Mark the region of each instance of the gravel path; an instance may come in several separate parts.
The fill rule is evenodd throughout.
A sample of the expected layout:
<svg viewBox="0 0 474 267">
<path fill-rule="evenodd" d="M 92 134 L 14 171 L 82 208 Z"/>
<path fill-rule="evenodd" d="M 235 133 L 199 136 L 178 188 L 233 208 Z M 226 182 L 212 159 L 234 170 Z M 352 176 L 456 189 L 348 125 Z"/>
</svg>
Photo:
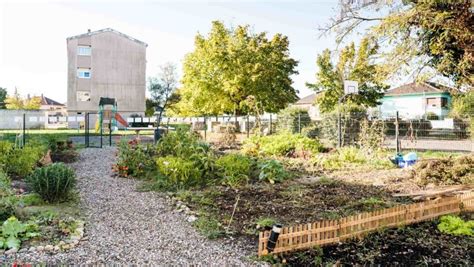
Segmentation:
<svg viewBox="0 0 474 267">
<path fill-rule="evenodd" d="M 246 255 L 250 255 L 255 248 L 244 247 L 240 244 L 230 244 L 229 239 L 225 242 L 211 241 L 199 235 L 196 231 L 186 220 L 185 216 L 175 211 L 166 198 L 157 193 L 151 192 L 138 192 L 134 189 L 140 181 L 111 177 L 111 166 L 115 160 L 115 148 L 109 148 L 99 149 L 82 149 L 78 163 L 71 164 L 76 170 L 81 200 L 81 205 L 85 211 L 87 219 L 85 236 L 86 240 L 81 242 L 78 247 L 64 253 L 50 254 L 44 252 L 20 253 L 16 255 L 17 260 L 25 262 L 55 264 L 109 264 L 192 265 L 224 265 L 243 266 L 259 264 L 249 261 Z"/>
</svg>

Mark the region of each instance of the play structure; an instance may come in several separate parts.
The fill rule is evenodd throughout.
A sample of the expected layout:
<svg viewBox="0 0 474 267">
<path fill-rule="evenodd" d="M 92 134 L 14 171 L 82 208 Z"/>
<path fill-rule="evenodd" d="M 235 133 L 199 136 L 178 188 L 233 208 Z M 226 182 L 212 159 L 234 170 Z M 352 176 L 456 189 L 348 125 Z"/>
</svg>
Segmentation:
<svg viewBox="0 0 474 267">
<path fill-rule="evenodd" d="M 112 145 L 112 132 L 118 130 L 117 123 L 119 123 L 125 127 L 128 127 L 128 123 L 117 111 L 117 101 L 113 98 L 109 98 L 101 97 L 99 103 L 99 111 L 96 113 L 87 113 L 85 120 L 85 143 L 86 147 L 91 147 L 90 138 L 91 135 L 90 130 L 90 123 L 91 115 L 96 115 L 95 128 L 95 136 L 99 135 L 100 139 L 100 148 L 103 144 L 103 140 L 104 132 L 108 134 L 109 140 L 109 145 Z"/>
</svg>

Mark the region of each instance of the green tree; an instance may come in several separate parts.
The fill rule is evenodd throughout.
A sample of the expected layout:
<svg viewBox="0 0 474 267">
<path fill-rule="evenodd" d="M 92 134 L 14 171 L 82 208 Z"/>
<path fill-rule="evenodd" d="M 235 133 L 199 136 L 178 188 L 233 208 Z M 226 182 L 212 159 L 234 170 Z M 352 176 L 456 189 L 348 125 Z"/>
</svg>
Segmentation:
<svg viewBox="0 0 474 267">
<path fill-rule="evenodd" d="M 359 94 L 349 96 L 346 102 L 349 102 L 366 107 L 372 107 L 377 105 L 384 92 L 389 87 L 382 82 L 385 78 L 378 65 L 374 62 L 373 55 L 377 53 L 378 47 L 370 43 L 368 39 L 363 39 L 357 52 L 354 43 L 344 47 L 340 53 L 337 65 L 333 65 L 331 58 L 331 53 L 327 48 L 323 53 L 318 55 L 316 63 L 319 70 L 316 74 L 316 84 L 307 83 L 308 87 L 316 91 L 318 94 L 316 102 L 321 112 L 328 112 L 336 110 L 339 98 L 343 96 L 344 92 L 343 85 L 343 80 L 353 80 L 359 82 Z"/>
<path fill-rule="evenodd" d="M 453 96 L 451 106 L 450 116 L 456 118 L 474 118 L 474 91 L 470 89 L 470 91 L 464 93 L 460 92 L 454 95 Z"/>
<path fill-rule="evenodd" d="M 340 43 L 352 33 L 363 27 L 367 28 L 366 35 L 375 39 L 379 45 L 386 48 L 379 53 L 380 59 L 384 64 L 384 68 L 388 74 L 406 74 L 411 73 L 423 79 L 434 73 L 450 78 L 460 86 L 474 86 L 474 51 L 473 47 L 474 39 L 474 14 L 471 10 L 471 0 L 448 1 L 442 0 L 399 0 L 387 1 L 376 0 L 372 1 L 341 1 L 341 14 L 332 19 L 330 24 L 322 28 L 323 32 L 335 32 Z M 378 12 L 368 12 L 374 7 Z M 377 17 L 369 16 L 377 13 Z"/>
<path fill-rule="evenodd" d="M 7 92 L 6 88 L 4 88 L 0 87 L 0 109 L 4 109 L 6 108 L 6 104 L 5 101 L 7 96 Z"/>
<path fill-rule="evenodd" d="M 183 114 L 192 115 L 232 113 L 237 114 L 260 114 L 264 112 L 276 112 L 297 100 L 296 90 L 292 86 L 291 74 L 296 74 L 297 62 L 289 56 L 289 42 L 287 37 L 280 34 L 274 35 L 271 39 L 267 38 L 266 33 L 253 33 L 249 30 L 249 26 L 238 26 L 232 29 L 227 29 L 222 22 L 214 21 L 210 32 L 207 37 L 198 34 L 195 39 L 195 50 L 187 55 L 184 61 L 184 75 L 182 81 L 183 87 L 180 91 L 181 100 L 177 106 Z"/>
<path fill-rule="evenodd" d="M 26 99 L 22 98 L 18 92 L 16 88 L 15 89 L 14 93 L 12 96 L 8 96 L 5 101 L 7 110 L 8 109 L 13 109 L 18 110 L 22 109 L 29 110 L 37 110 L 40 108 L 41 104 L 41 98 L 39 97 L 26 98 Z"/>
</svg>

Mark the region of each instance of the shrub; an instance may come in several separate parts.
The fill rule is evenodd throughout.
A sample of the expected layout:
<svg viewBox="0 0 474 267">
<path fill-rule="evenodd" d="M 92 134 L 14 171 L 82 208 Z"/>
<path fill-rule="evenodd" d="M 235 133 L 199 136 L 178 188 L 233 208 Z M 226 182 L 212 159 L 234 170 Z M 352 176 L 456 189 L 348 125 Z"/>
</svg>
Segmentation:
<svg viewBox="0 0 474 267">
<path fill-rule="evenodd" d="M 462 235 L 473 236 L 474 234 L 474 221 L 472 220 L 466 221 L 462 220 L 459 216 L 445 215 L 447 216 L 443 216 L 440 218 L 440 222 L 438 225 L 438 230 L 442 232 L 443 233 L 445 233 L 453 235 Z"/>
<path fill-rule="evenodd" d="M 31 188 L 37 193 L 46 201 L 51 202 L 55 202 L 63 200 L 67 197 L 75 185 L 75 174 L 73 170 L 62 163 L 54 163 L 48 166 L 36 169 L 32 174 L 27 177 L 26 181 Z"/>
<path fill-rule="evenodd" d="M 153 157 L 156 153 L 154 148 L 150 144 L 149 146 L 135 145 L 133 143 L 121 142 L 119 148 L 118 159 L 117 163 L 114 167 L 114 169 L 119 175 L 123 177 L 127 177 L 131 176 L 136 178 L 140 178 L 150 172 L 157 168 L 156 167 Z"/>
<path fill-rule="evenodd" d="M 270 136 L 253 136 L 245 140 L 242 148 L 242 152 L 248 155 L 257 156 L 282 156 L 305 157 L 318 153 L 323 148 L 319 141 L 309 138 L 299 134 L 294 134 L 284 133 Z"/>
<path fill-rule="evenodd" d="M 252 163 L 252 159 L 246 156 L 238 154 L 229 154 L 224 156 L 223 156 L 216 161 L 217 166 L 221 168 L 223 180 L 224 184 L 226 184 L 232 187 L 237 187 L 243 185 L 247 183 L 249 179 Z"/>
<path fill-rule="evenodd" d="M 267 161 L 260 162 L 258 166 L 260 171 L 259 178 L 259 180 L 263 181 L 267 181 L 273 184 L 276 182 L 281 182 L 287 178 L 288 178 L 289 174 L 285 169 L 284 167 L 279 161 L 275 160 L 265 160 Z"/>
<path fill-rule="evenodd" d="M 0 170 L 0 197 L 5 197 L 12 194 L 11 182 L 10 179 L 6 173 L 1 169 Z"/>
<path fill-rule="evenodd" d="M 14 145 L 9 142 L 5 141 L 0 141 L 0 167 L 3 166 L 4 170 L 12 177 L 17 176 L 24 177 L 31 173 L 34 168 L 35 168 L 36 164 L 41 158 L 44 154 L 44 146 L 27 146 L 21 149 L 14 147 Z"/>
<path fill-rule="evenodd" d="M 277 132 L 282 133 L 280 132 L 299 133 L 305 127 L 310 126 L 312 122 L 307 110 L 295 107 L 288 107 L 278 113 Z"/>
<path fill-rule="evenodd" d="M 174 156 L 186 158 L 193 154 L 199 147 L 204 149 L 204 151 L 208 151 L 211 148 L 206 143 L 200 142 L 199 137 L 193 133 L 188 131 L 178 130 L 177 131 L 166 134 L 158 143 L 156 147 L 158 155 L 163 156 Z"/>
<path fill-rule="evenodd" d="M 474 167 L 474 155 L 459 156 L 461 157 L 443 159 L 423 160 L 418 162 L 413 169 L 412 174 L 418 184 L 423 185 L 431 184 L 440 185 L 472 184 L 474 183 Z"/>
<path fill-rule="evenodd" d="M 439 116 L 436 113 L 432 112 L 428 112 L 425 114 L 426 120 L 439 120 Z"/>
<path fill-rule="evenodd" d="M 166 189 L 184 189 L 201 184 L 202 184 L 200 173 L 198 168 L 196 168 L 193 161 L 174 156 L 168 156 L 164 157 L 156 158 L 156 163 L 159 171 L 162 176 L 160 176 L 157 178 L 162 187 Z"/>
</svg>

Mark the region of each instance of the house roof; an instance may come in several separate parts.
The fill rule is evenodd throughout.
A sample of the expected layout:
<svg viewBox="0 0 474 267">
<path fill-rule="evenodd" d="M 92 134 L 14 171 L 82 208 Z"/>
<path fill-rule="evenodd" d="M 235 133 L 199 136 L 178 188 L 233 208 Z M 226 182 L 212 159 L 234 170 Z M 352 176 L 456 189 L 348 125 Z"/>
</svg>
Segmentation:
<svg viewBox="0 0 474 267">
<path fill-rule="evenodd" d="M 443 93 L 450 92 L 450 88 L 439 84 L 426 82 L 418 83 L 415 82 L 407 84 L 389 90 L 384 94 L 387 96 L 392 96 L 401 95 L 431 93 Z"/>
<path fill-rule="evenodd" d="M 42 95 L 41 96 L 41 105 L 48 105 L 61 106 L 65 106 L 65 105 L 49 98 Z"/>
<path fill-rule="evenodd" d="M 145 46 L 146 48 L 148 45 L 148 44 L 144 42 L 134 38 L 130 36 L 115 30 L 111 28 L 106 28 L 104 29 L 103 29 L 95 31 L 90 31 L 86 33 L 69 37 L 65 40 L 68 40 L 75 39 L 102 33 L 107 32 L 111 32 L 117 34 L 126 38 L 130 40 L 138 43 Z"/>
<path fill-rule="evenodd" d="M 295 103 L 295 105 L 302 105 L 313 104 L 315 101 L 316 97 L 316 93 L 312 93 L 314 94 L 311 94 L 302 98 Z"/>
</svg>

